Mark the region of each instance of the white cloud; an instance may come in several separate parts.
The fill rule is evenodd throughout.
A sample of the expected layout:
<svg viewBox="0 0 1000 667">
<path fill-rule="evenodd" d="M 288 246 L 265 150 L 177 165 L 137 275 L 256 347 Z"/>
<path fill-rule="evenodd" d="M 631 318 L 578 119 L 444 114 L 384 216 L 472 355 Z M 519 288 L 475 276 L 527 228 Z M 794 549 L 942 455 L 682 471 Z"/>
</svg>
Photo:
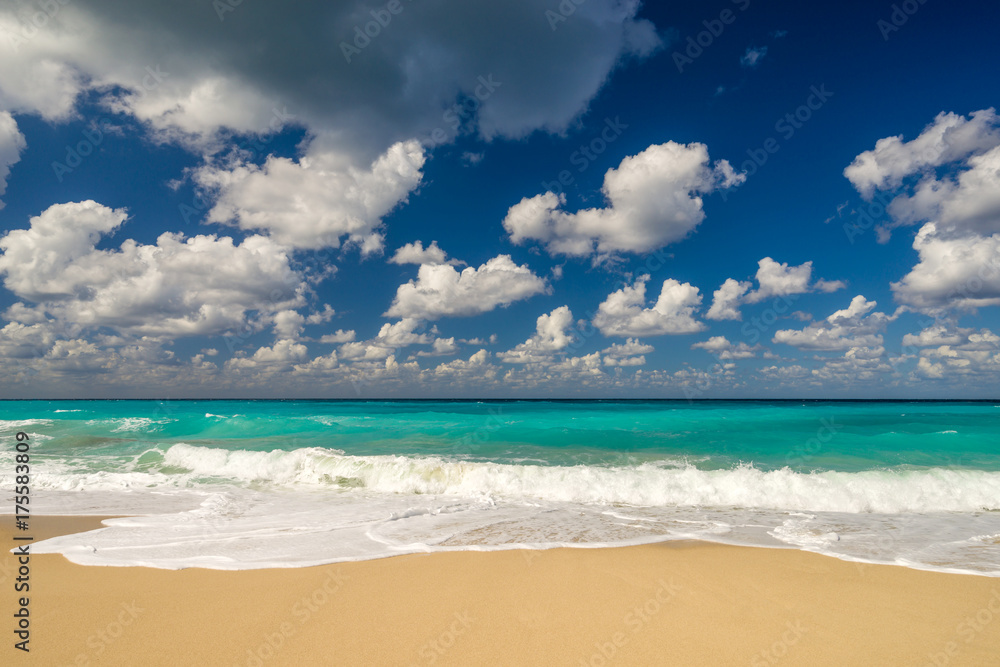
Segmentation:
<svg viewBox="0 0 1000 667">
<path fill-rule="evenodd" d="M 553 364 L 549 369 L 561 381 L 569 381 L 575 376 L 586 376 L 601 377 L 603 374 L 601 370 L 601 358 L 599 352 L 594 352 L 590 354 L 577 357 L 570 357 Z"/>
<path fill-rule="evenodd" d="M 561 306 L 550 313 L 539 316 L 536 321 L 536 333 L 527 340 L 508 351 L 496 354 L 504 363 L 530 363 L 551 361 L 554 353 L 565 350 L 573 341 L 575 337 L 567 331 L 573 325 L 573 316 L 568 306 Z"/>
<path fill-rule="evenodd" d="M 888 241 L 892 229 L 900 226 L 922 224 L 912 243 L 920 260 L 902 279 L 891 284 L 896 301 L 912 309 L 934 313 L 949 308 L 969 309 L 1000 304 L 1000 151 L 1000 119 L 991 108 L 974 112 L 969 119 L 953 114 L 942 113 L 913 141 L 904 144 L 898 136 L 879 140 L 875 150 L 864 153 L 844 173 L 863 194 L 869 195 L 877 188 L 896 188 L 907 175 L 922 173 L 921 179 L 896 197 L 888 206 L 892 221 L 877 228 L 880 243 Z M 947 165 L 951 172 L 939 178 L 933 169 Z"/>
<path fill-rule="evenodd" d="M 720 320 L 738 320 L 742 318 L 738 308 L 743 302 L 746 294 L 753 285 L 747 281 L 738 281 L 729 277 L 713 294 L 713 302 L 706 315 L 707 319 Z"/>
<path fill-rule="evenodd" d="M 26 143 L 23 134 L 19 131 L 15 120 L 10 113 L 0 109 L 0 196 L 5 194 L 7 186 L 7 178 L 10 172 L 10 167 L 19 161 L 21 152 L 25 149 Z M 4 203 L 0 200 L 0 209 L 4 208 Z"/>
<path fill-rule="evenodd" d="M 602 192 L 608 205 L 603 208 L 590 208 L 571 213 L 561 210 L 566 197 L 550 192 L 524 199 L 510 208 L 503 222 L 513 243 L 519 244 L 532 239 L 544 244 L 549 253 L 555 255 L 586 256 L 596 252 L 601 255 L 619 252 L 646 253 L 684 238 L 704 219 L 701 195 L 742 182 L 746 176 L 735 174 L 727 161 L 721 160 L 711 167 L 706 145 L 697 143 L 683 145 L 671 141 L 664 144 L 651 146 L 637 155 L 624 158 L 618 168 L 609 169 L 605 175 Z"/>
<path fill-rule="evenodd" d="M 337 351 L 337 356 L 338 360 L 347 361 L 380 361 L 385 360 L 394 355 L 394 348 L 386 346 L 374 345 L 366 341 L 352 342 L 343 344 Z"/>
<path fill-rule="evenodd" d="M 818 291 L 823 292 L 832 292 L 846 287 L 844 281 L 832 281 L 821 279 L 812 282 L 812 260 L 797 266 L 777 262 L 770 257 L 766 257 L 758 261 L 758 270 L 755 275 L 759 288 L 751 291 L 752 283 L 728 278 L 719 289 L 714 292 L 712 305 L 706 315 L 708 319 L 723 320 L 741 320 L 739 308 L 743 303 L 757 303 L 772 297 L 782 297 Z"/>
<path fill-rule="evenodd" d="M 428 344 L 431 340 L 431 336 L 426 333 L 417 333 L 425 327 L 421 321 L 411 318 L 404 318 L 395 323 L 387 323 L 383 325 L 372 343 L 384 347 L 397 348 L 417 344 Z"/>
<path fill-rule="evenodd" d="M 671 279 L 665 280 L 656 303 L 651 307 L 646 307 L 646 286 L 649 276 L 645 275 L 636 279 L 635 283 L 610 294 L 600 306 L 592 322 L 606 336 L 628 336 L 641 337 L 657 335 L 694 333 L 706 329 L 705 325 L 694 318 L 694 314 L 700 305 L 702 298 L 697 287 Z"/>
<path fill-rule="evenodd" d="M 1000 304 L 1000 233 L 985 237 L 976 235 L 957 238 L 942 238 L 938 233 L 936 223 L 926 223 L 914 238 L 913 247 L 918 251 L 919 261 L 900 281 L 890 284 L 897 301 L 917 309 L 930 311 L 946 307 L 954 307 L 967 309 Z"/>
<path fill-rule="evenodd" d="M 938 179 L 928 176 L 916 186 L 912 195 L 902 194 L 894 199 L 889 207 L 893 222 L 880 228 L 886 238 L 888 230 L 899 226 L 916 224 L 930 220 L 935 221 L 937 233 L 941 235 L 957 236 L 975 233 L 987 234 L 1000 232 L 1000 145 L 982 154 L 971 157 L 961 165 L 966 168 L 955 176 Z"/>
<path fill-rule="evenodd" d="M 772 342 L 789 344 L 800 349 L 817 350 L 846 350 L 853 347 L 866 347 L 877 348 L 882 347 L 883 339 L 881 332 L 893 318 L 881 312 L 871 312 L 876 306 L 878 302 L 866 300 L 861 294 L 853 298 L 848 308 L 837 311 L 824 320 L 813 323 L 801 330 L 780 330 L 775 333 Z"/>
<path fill-rule="evenodd" d="M 545 281 L 533 273 L 528 267 L 515 264 L 508 255 L 498 255 L 477 268 L 469 267 L 460 272 L 450 265 L 436 264 L 425 264 L 420 266 L 417 279 L 400 286 L 393 301 L 385 315 L 389 317 L 415 318 L 432 320 L 449 316 L 467 316 L 476 315 L 545 292 L 547 288 Z"/>
<path fill-rule="evenodd" d="M 447 356 L 454 354 L 458 351 L 458 346 L 454 337 L 448 338 L 438 338 L 434 340 L 430 351 L 420 351 L 416 354 L 421 357 Z"/>
<path fill-rule="evenodd" d="M 714 336 L 705 341 L 693 344 L 691 349 L 702 349 L 712 354 L 721 360 L 728 360 L 752 358 L 756 357 L 758 352 L 763 350 L 762 346 L 758 345 L 752 347 L 743 341 L 735 345 L 723 336 Z"/>
<path fill-rule="evenodd" d="M 430 245 L 425 249 L 419 240 L 415 242 L 406 244 L 398 249 L 392 257 L 388 260 L 390 263 L 403 265 L 408 264 L 457 264 L 455 260 L 447 261 L 447 254 L 440 248 L 439 248 L 436 241 L 432 241 Z"/>
<path fill-rule="evenodd" d="M 427 376 L 446 380 L 450 382 L 457 380 L 474 381 L 477 387 L 482 387 L 484 383 L 493 380 L 496 375 L 498 368 L 489 363 L 490 355 L 485 349 L 481 349 L 470 356 L 468 360 L 458 359 L 442 363 L 426 372 Z"/>
<path fill-rule="evenodd" d="M 844 175 L 864 197 L 870 199 L 876 190 L 896 189 L 906 177 L 992 148 L 1000 144 L 1000 121 L 993 108 L 973 112 L 969 119 L 957 114 L 941 112 L 916 138 L 908 142 L 903 141 L 901 136 L 886 137 L 877 141 L 874 149 L 860 153 L 844 171 Z"/>
<path fill-rule="evenodd" d="M 273 314 L 274 332 L 279 338 L 293 340 L 298 339 L 306 322 L 306 318 L 300 313 L 294 310 L 283 310 Z"/>
<path fill-rule="evenodd" d="M 645 354 L 654 352 L 654 347 L 650 345 L 640 343 L 637 339 L 629 338 L 623 344 L 613 344 L 600 352 L 604 355 L 603 362 L 606 366 L 614 366 L 623 367 L 644 365 L 646 363 Z"/>
<path fill-rule="evenodd" d="M 759 261 L 759 266 L 756 276 L 759 285 L 758 289 L 746 295 L 747 303 L 756 303 L 775 296 L 786 296 L 814 291 L 829 292 L 841 289 L 847 286 L 841 281 L 817 280 L 814 284 L 810 285 L 813 262 L 809 261 L 797 266 L 790 266 L 786 263 L 779 263 L 768 256 Z"/>
<path fill-rule="evenodd" d="M 812 375 L 813 380 L 820 382 L 820 386 L 828 386 L 834 383 L 854 388 L 861 384 L 878 382 L 886 375 L 894 372 L 893 367 L 882 359 L 885 351 L 881 345 L 872 347 L 862 346 L 853 346 L 847 349 L 842 357 L 827 360 L 821 367 L 813 370 Z"/>
<path fill-rule="evenodd" d="M 991 374 L 1000 373 L 1000 336 L 985 328 L 978 331 L 968 329 L 956 330 L 957 341 L 921 350 L 915 372 L 918 376 L 933 379 L 961 380 L 987 373 Z M 931 338 L 939 338 L 938 332 L 934 331 L 931 336 L 923 337 L 921 342 L 930 342 Z"/>
<path fill-rule="evenodd" d="M 413 140 L 395 144 L 366 169 L 355 168 L 341 153 L 319 149 L 315 141 L 298 161 L 271 156 L 261 168 L 247 161 L 224 167 L 209 164 L 195 171 L 194 179 L 201 188 L 215 195 L 216 200 L 207 217 L 209 222 L 235 222 L 242 229 L 265 231 L 278 242 L 302 248 L 340 247 L 343 238 L 360 247 L 364 254 L 382 249 L 382 240 L 379 231 L 383 217 L 407 199 L 408 194 L 420 183 L 425 156 L 419 143 Z"/>
<path fill-rule="evenodd" d="M 35 358 L 43 356 L 52 346 L 56 338 L 51 327 L 44 323 L 25 324 L 18 322 L 10 322 L 0 330 L 0 358 L 12 360 Z"/>
<path fill-rule="evenodd" d="M 308 355 L 308 351 L 305 345 L 288 339 L 280 339 L 272 347 L 260 347 L 251 358 L 236 357 L 227 361 L 225 365 L 230 369 L 259 369 L 263 367 L 268 367 L 276 370 L 290 367 L 293 363 L 305 361 Z"/>
<path fill-rule="evenodd" d="M 740 63 L 743 68 L 754 68 L 758 66 L 767 53 L 767 46 L 761 47 L 748 47 L 744 55 L 740 57 Z"/>
<path fill-rule="evenodd" d="M 336 344 L 349 342 L 353 342 L 356 337 L 356 332 L 353 330 L 348 330 L 338 329 L 335 333 L 323 335 L 318 342 L 325 343 L 332 343 Z"/>
<path fill-rule="evenodd" d="M 322 311 L 312 313 L 304 320 L 309 324 L 320 324 L 325 323 L 332 319 L 336 312 L 329 304 L 324 304 Z"/>
<path fill-rule="evenodd" d="M 37 310 L 46 312 L 60 321 L 86 327 L 110 327 L 133 335 L 176 336 L 219 333 L 246 325 L 248 312 L 255 311 L 268 316 L 299 307 L 304 304 L 302 277 L 291 269 L 285 248 L 262 236 L 251 236 L 237 246 L 230 237 L 198 236 L 187 238 L 180 234 L 163 233 L 152 246 L 126 239 L 117 250 L 96 250 L 100 237 L 119 227 L 127 219 L 124 210 L 114 210 L 91 201 L 53 205 L 30 221 L 30 229 L 9 231 L 0 241 L 0 273 L 4 273 L 4 286 L 22 299 L 38 304 Z"/>
<path fill-rule="evenodd" d="M 791 381 L 804 379 L 810 377 L 811 373 L 809 369 L 798 364 L 786 366 L 770 366 L 759 369 L 761 374 L 767 379 L 772 381 L 776 380 L 783 383 Z"/>
<path fill-rule="evenodd" d="M 383 360 L 395 355 L 399 349 L 413 345 L 424 345 L 434 342 L 433 335 L 424 332 L 425 326 L 421 320 L 410 318 L 403 318 L 396 323 L 384 323 L 374 338 L 365 341 L 353 342 L 353 335 L 346 335 L 342 337 L 351 339 L 339 347 L 338 356 L 340 360 Z M 325 337 L 320 342 L 333 342 L 335 337 Z"/>
<path fill-rule="evenodd" d="M 941 324 L 925 328 L 917 334 L 905 334 L 902 340 L 903 347 L 923 347 L 947 345 L 957 345 L 967 340 L 970 329 L 957 329 Z"/>
</svg>

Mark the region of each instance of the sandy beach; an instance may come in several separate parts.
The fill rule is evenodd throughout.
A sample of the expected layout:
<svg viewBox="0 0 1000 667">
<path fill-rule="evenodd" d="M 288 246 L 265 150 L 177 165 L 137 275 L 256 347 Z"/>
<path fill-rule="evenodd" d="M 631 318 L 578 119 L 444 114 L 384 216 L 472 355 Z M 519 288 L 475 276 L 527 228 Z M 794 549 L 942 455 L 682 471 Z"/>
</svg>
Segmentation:
<svg viewBox="0 0 1000 667">
<path fill-rule="evenodd" d="M 14 665 L 291 665 L 314 664 L 455 665 L 481 664 L 592 665 L 710 664 L 715 665 L 1000 665 L 1000 579 L 935 573 L 892 566 L 863 565 L 798 551 L 677 542 L 637 547 L 535 551 L 437 553 L 315 567 L 229 572 L 200 569 L 174 570 L 78 566 L 57 555 L 37 555 L 30 559 L 30 654 L 13 649 L 16 562 L 4 549 L 2 613 L 8 625 L 2 663 Z M 99 517 L 32 517 L 34 538 L 94 528 Z M 3 520 L 3 544 L 13 545 L 10 516 Z"/>
</svg>

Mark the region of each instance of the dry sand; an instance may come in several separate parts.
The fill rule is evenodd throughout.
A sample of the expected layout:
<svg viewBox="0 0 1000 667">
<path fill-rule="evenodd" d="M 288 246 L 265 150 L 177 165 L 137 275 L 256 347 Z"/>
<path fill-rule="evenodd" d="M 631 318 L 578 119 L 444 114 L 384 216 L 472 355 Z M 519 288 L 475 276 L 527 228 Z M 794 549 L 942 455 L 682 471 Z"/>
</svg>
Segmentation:
<svg viewBox="0 0 1000 667">
<path fill-rule="evenodd" d="M 917 571 L 895 566 L 862 565 L 793 550 L 746 548 L 691 542 L 619 548 L 440 553 L 316 567 L 233 572 L 77 566 L 54 554 L 30 557 L 30 654 L 14 650 L 17 563 L 6 546 L 0 566 L 0 614 L 3 620 L 0 665 L 311 665 L 328 664 L 475 665 L 1000 665 L 1000 579 Z M 99 517 L 32 517 L 34 538 L 94 528 Z M 4 545 L 12 545 L 12 517 L 5 516 L 0 533 Z"/>
</svg>

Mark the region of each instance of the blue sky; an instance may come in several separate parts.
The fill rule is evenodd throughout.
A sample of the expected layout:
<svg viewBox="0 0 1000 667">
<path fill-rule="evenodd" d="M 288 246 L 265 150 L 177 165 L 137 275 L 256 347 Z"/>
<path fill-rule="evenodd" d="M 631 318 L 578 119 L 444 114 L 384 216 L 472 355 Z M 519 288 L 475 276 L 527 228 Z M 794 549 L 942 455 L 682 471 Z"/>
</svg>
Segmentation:
<svg viewBox="0 0 1000 667">
<path fill-rule="evenodd" d="M 974 3 L 843 3 L 832 10 L 807 3 L 510 2 L 298 3 L 291 7 L 225 3 L 181 2 L 169 12 L 135 3 L 5 3 L 0 12 L 0 300 L 3 397 L 451 396 L 822 397 L 996 397 L 1000 382 L 1000 120 L 996 115 L 997 9 Z"/>
</svg>

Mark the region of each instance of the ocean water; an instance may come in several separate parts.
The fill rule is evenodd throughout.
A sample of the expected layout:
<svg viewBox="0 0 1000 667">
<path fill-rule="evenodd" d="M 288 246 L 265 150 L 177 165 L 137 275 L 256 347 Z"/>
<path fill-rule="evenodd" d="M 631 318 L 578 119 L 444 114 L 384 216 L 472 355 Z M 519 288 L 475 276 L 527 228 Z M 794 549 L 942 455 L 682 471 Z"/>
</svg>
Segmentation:
<svg viewBox="0 0 1000 667">
<path fill-rule="evenodd" d="M 60 553 L 81 564 L 232 569 L 292 567 L 427 551 L 600 546 L 690 539 L 815 551 L 850 560 L 1000 576 L 1000 405 L 992 402 L 496 401 L 9 401 L 0 403 L 0 480 L 9 514 L 13 509 L 14 435 L 21 430 L 31 436 L 31 507 L 35 514 L 128 514 L 101 530 L 35 543 L 32 551 Z"/>
</svg>

